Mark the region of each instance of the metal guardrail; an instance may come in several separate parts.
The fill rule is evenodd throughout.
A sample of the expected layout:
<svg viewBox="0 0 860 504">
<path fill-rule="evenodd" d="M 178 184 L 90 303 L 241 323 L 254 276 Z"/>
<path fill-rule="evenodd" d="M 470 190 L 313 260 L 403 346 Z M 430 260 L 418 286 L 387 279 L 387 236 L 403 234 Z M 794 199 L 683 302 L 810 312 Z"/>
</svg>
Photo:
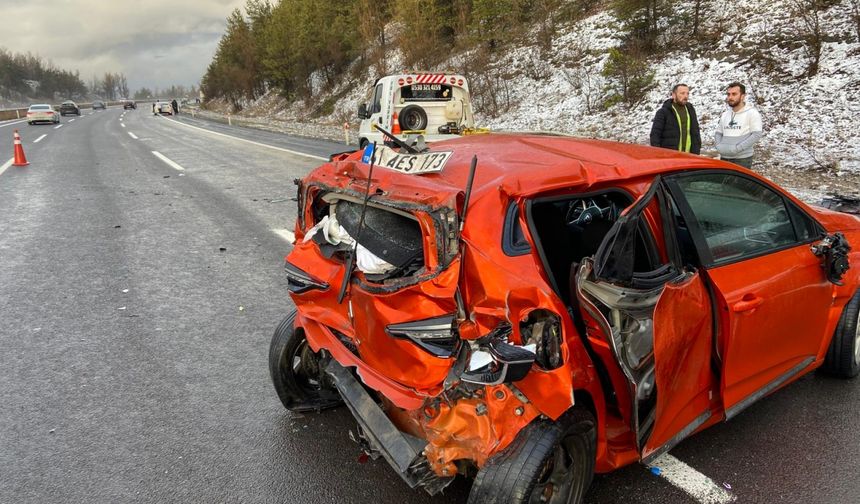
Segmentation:
<svg viewBox="0 0 860 504">
<path fill-rule="evenodd" d="M 0 110 L 0 121 L 20 119 L 26 118 L 27 107 L 23 108 L 7 109 Z M 80 109 L 88 109 L 92 108 L 92 103 L 76 103 Z M 122 101 L 103 101 L 108 106 L 115 106 L 122 105 Z M 153 100 L 135 100 L 137 104 L 150 102 Z M 59 105 L 54 105 L 55 110 L 59 108 Z"/>
</svg>

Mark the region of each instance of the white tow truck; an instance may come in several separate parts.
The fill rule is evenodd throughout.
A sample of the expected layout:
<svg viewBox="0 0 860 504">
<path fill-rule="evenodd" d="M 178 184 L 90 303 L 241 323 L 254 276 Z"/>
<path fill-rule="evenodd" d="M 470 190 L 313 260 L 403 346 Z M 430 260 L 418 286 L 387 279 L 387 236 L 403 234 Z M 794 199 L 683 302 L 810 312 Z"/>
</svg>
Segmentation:
<svg viewBox="0 0 860 504">
<path fill-rule="evenodd" d="M 387 139 L 376 127 L 380 128 L 403 140 L 409 134 L 420 133 L 427 142 L 446 140 L 475 130 L 475 123 L 467 80 L 464 76 L 451 73 L 426 73 L 414 72 L 386 76 L 378 79 L 374 84 L 367 103 L 362 103 L 358 109 L 358 115 L 361 120 L 359 131 L 359 144 L 362 148 L 373 142 L 384 143 Z"/>
</svg>

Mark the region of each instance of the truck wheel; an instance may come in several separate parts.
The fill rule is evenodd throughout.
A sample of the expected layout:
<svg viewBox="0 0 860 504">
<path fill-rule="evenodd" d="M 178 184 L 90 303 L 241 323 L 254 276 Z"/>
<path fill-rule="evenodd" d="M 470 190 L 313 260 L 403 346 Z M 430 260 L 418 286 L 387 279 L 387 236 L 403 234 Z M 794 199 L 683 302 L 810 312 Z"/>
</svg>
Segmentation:
<svg viewBox="0 0 860 504">
<path fill-rule="evenodd" d="M 596 431 L 594 418 L 589 411 L 574 407 L 556 421 L 539 420 L 524 428 L 507 448 L 487 461 L 478 473 L 469 496 L 468 504 L 483 504 L 500 503 L 524 504 L 528 503 L 577 504 L 581 502 L 592 480 L 596 453 Z"/>
<path fill-rule="evenodd" d="M 369 143 L 369 141 L 365 138 L 361 138 L 359 142 L 359 148 L 362 149 L 366 148 L 366 147 Z"/>
<path fill-rule="evenodd" d="M 423 108 L 417 105 L 410 105 L 402 109 L 398 117 L 398 121 L 402 130 L 422 130 L 426 129 L 428 122 L 427 115 Z"/>
<path fill-rule="evenodd" d="M 844 308 L 823 364 L 822 370 L 833 375 L 844 378 L 853 378 L 860 374 L 860 291 L 859 289 Z"/>
<path fill-rule="evenodd" d="M 297 412 L 318 411 L 339 406 L 342 402 L 341 398 L 328 377 L 320 368 L 319 356 L 309 347 L 303 329 L 294 327 L 296 312 L 293 311 L 283 319 L 276 329 L 271 342 L 269 356 L 269 369 L 274 387 L 283 405 L 289 410 Z"/>
</svg>

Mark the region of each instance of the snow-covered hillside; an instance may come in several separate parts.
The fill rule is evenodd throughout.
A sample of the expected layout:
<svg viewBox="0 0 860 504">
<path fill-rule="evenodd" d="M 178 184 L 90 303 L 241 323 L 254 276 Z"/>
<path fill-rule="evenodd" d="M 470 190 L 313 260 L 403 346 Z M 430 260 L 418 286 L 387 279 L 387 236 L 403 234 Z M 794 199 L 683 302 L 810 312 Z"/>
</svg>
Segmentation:
<svg viewBox="0 0 860 504">
<path fill-rule="evenodd" d="M 606 79 L 601 74 L 609 48 L 619 45 L 617 20 L 605 11 L 560 29 L 549 56 L 527 44 L 504 52 L 493 64 L 514 76 L 506 85 L 506 99 L 511 108 L 496 118 L 477 112 L 481 124 L 496 130 L 540 130 L 647 144 L 651 120 L 659 104 L 668 97 L 672 84 L 683 82 L 691 86 L 691 103 L 696 106 L 702 127 L 704 154 L 712 146 L 714 127 L 724 106 L 725 84 L 736 80 L 747 84 L 748 98 L 762 112 L 766 133 L 758 147 L 755 168 L 812 200 L 824 192 L 860 195 L 860 47 L 851 16 L 850 0 L 835 3 L 820 14 L 821 30 L 824 35 L 819 71 L 812 77 L 805 77 L 807 57 L 797 40 L 801 19 L 792 15 L 793 0 L 724 0 L 713 15 L 724 16 L 723 31 L 711 49 L 694 56 L 678 49 L 651 63 L 656 82 L 645 98 L 632 107 L 621 104 L 604 109 Z M 347 74 L 364 74 L 358 80 L 344 80 L 331 89 L 317 89 L 314 103 L 333 102 L 333 113 L 310 120 L 306 103 L 299 101 L 289 103 L 271 94 L 246 109 L 246 113 L 295 124 L 312 121 L 319 125 L 332 124 L 336 129 L 347 119 L 356 131 L 356 109 L 376 76 L 373 68 Z M 751 50 L 765 55 L 772 64 L 767 73 L 749 61 Z M 438 69 L 460 68 L 459 63 L 470 55 L 460 54 L 439 65 Z M 399 55 L 392 52 L 387 66 L 399 69 Z"/>
</svg>

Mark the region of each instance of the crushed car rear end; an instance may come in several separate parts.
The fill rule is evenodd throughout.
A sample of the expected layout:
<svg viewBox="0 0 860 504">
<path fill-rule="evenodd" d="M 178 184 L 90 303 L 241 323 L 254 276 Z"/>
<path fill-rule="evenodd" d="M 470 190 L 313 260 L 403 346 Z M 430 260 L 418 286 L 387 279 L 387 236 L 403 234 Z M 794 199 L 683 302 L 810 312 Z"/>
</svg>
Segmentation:
<svg viewBox="0 0 860 504">
<path fill-rule="evenodd" d="M 445 171 L 417 176 L 379 167 L 372 171 L 359 152 L 318 168 L 298 184 L 298 212 L 295 247 L 285 260 L 291 296 L 297 308 L 293 323 L 316 354 L 314 382 L 334 385 L 360 423 L 360 440 L 368 452 L 383 455 L 411 486 L 422 486 L 433 494 L 446 486 L 455 474 L 474 475 L 488 460 L 509 445 L 524 428 L 540 417 L 555 420 L 574 404 L 574 392 L 599 386 L 582 345 L 570 345 L 562 336 L 576 334 L 565 307 L 544 280 L 532 254 L 508 254 L 499 246 L 512 199 L 492 183 L 500 173 L 479 168 L 470 202 L 466 199 L 471 153 L 455 151 Z M 316 395 L 306 406 L 291 400 L 290 409 L 312 409 L 319 403 Z M 355 250 L 355 272 L 350 274 L 350 254 Z M 273 368 L 273 380 L 282 372 Z"/>
</svg>

